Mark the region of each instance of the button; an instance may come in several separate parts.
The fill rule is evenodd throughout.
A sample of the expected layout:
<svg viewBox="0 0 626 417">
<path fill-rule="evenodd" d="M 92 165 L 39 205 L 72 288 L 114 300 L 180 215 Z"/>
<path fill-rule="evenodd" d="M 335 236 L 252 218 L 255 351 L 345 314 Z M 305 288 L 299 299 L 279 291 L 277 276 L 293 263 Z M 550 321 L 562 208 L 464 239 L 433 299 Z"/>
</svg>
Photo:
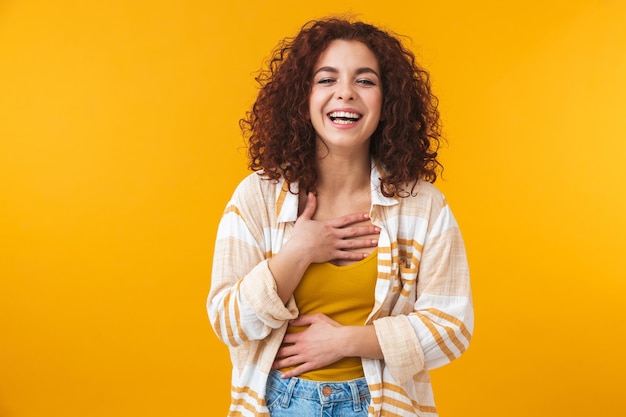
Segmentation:
<svg viewBox="0 0 626 417">
<path fill-rule="evenodd" d="M 332 390 L 330 386 L 325 386 L 322 388 L 322 392 L 324 396 L 330 396 L 332 392 Z"/>
</svg>

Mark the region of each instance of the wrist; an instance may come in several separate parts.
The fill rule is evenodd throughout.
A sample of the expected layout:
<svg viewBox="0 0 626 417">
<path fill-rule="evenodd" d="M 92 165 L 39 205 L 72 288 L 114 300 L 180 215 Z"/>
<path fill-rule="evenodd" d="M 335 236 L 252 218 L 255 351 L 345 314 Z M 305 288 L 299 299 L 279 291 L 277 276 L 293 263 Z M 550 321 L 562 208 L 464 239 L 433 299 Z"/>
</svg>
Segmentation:
<svg viewBox="0 0 626 417">
<path fill-rule="evenodd" d="M 293 264 L 297 269 L 301 269 L 305 270 L 313 262 L 312 257 L 312 250 L 301 244 L 293 239 L 291 239 L 287 242 L 286 242 L 276 255 L 283 257 Z"/>
<path fill-rule="evenodd" d="M 344 357 L 363 357 L 373 359 L 383 359 L 382 351 L 373 325 L 364 325 L 362 326 L 343 326 L 340 339 L 341 343 L 340 351 Z"/>
</svg>

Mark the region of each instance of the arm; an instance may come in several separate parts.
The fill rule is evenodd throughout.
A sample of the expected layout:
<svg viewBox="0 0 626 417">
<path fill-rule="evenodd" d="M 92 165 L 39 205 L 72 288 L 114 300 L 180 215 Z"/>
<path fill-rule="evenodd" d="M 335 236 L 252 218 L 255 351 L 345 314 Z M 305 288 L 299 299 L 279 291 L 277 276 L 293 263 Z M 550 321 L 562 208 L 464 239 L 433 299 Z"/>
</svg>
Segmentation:
<svg viewBox="0 0 626 417">
<path fill-rule="evenodd" d="M 256 224 L 268 213 L 253 213 L 245 202 L 249 193 L 244 192 L 235 194 L 220 223 L 215 249 L 211 289 L 207 306 L 212 324 L 219 338 L 229 345 L 236 346 L 248 340 L 263 339 L 273 330 L 281 326 L 288 320 L 297 316 L 297 310 L 292 295 L 310 262 L 322 262 L 332 259 L 360 259 L 366 255 L 341 250 L 348 247 L 353 248 L 377 245 L 375 240 L 346 239 L 374 233 L 374 226 L 345 227 L 364 219 L 365 214 L 355 214 L 327 221 L 311 220 L 316 208 L 315 196 L 310 194 L 302 214 L 296 221 L 290 238 L 269 261 L 265 255 L 273 249 L 264 247 L 264 234 L 270 228 L 269 224 Z M 258 202 L 248 206 L 258 207 Z"/>
<path fill-rule="evenodd" d="M 423 241 L 423 247 L 418 256 L 414 256 L 409 267 L 399 269 L 405 286 L 403 293 L 412 285 L 416 286 L 416 299 L 409 314 L 394 315 L 393 310 L 390 317 L 380 318 L 373 322 L 384 356 L 386 365 L 396 380 L 401 383 L 411 378 L 423 369 L 432 369 L 443 365 L 460 356 L 468 347 L 473 329 L 474 320 L 468 266 L 463 241 L 457 224 L 449 208 L 444 202 L 443 206 L 435 212 L 427 233 Z"/>
<path fill-rule="evenodd" d="M 218 337 L 227 345 L 236 346 L 249 340 L 264 339 L 272 330 L 281 327 L 285 321 L 297 316 L 297 309 L 293 303 L 285 305 L 276 294 L 276 286 L 268 267 L 267 254 L 271 250 L 268 239 L 264 236 L 264 231 L 271 228 L 267 213 L 256 213 L 256 217 L 251 215 L 250 207 L 259 207 L 259 199 L 250 196 L 258 195 L 258 190 L 250 190 L 244 185 L 238 188 L 228 205 L 220 222 L 214 249 L 211 283 L 211 288 L 207 302 L 207 308 L 212 325 Z"/>
</svg>

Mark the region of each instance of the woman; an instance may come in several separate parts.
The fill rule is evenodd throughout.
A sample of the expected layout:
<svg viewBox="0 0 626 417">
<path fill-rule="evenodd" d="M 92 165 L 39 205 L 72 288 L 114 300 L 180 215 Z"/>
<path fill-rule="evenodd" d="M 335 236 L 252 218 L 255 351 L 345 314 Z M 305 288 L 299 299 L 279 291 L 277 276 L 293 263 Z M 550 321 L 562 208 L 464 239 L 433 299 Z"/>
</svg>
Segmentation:
<svg viewBox="0 0 626 417">
<path fill-rule="evenodd" d="M 474 324 L 467 263 L 462 238 L 445 199 L 433 185 L 440 165 L 437 158 L 440 136 L 436 99 L 431 92 L 427 74 L 396 37 L 365 23 L 333 18 L 307 23 L 295 38 L 282 41 L 258 79 L 262 87 L 252 109 L 240 124 L 249 142 L 250 169 L 257 171 L 242 181 L 228 204 L 218 230 L 208 305 L 210 320 L 219 338 L 229 346 L 233 366 L 230 416 L 437 416 L 427 371 L 459 357 L 468 346 Z"/>
</svg>

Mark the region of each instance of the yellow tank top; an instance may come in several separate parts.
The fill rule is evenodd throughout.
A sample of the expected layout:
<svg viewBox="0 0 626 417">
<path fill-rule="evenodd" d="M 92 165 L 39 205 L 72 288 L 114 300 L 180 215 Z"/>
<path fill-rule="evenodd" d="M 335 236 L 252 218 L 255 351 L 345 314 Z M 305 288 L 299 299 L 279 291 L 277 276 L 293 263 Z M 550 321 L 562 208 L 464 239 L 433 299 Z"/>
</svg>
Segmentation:
<svg viewBox="0 0 626 417">
<path fill-rule="evenodd" d="M 377 275 L 377 249 L 366 258 L 358 262 L 344 266 L 339 266 L 329 263 L 311 264 L 305 273 L 294 293 L 295 300 L 301 314 L 323 313 L 343 325 L 363 325 L 372 310 L 374 303 L 374 292 Z M 298 378 L 320 381 L 340 381 L 359 378 L 364 376 L 360 357 L 346 357 L 328 366 L 302 374 Z M 286 333 L 294 333 L 305 330 L 305 328 L 289 326 Z M 283 368 L 284 371 L 293 368 Z"/>
</svg>

